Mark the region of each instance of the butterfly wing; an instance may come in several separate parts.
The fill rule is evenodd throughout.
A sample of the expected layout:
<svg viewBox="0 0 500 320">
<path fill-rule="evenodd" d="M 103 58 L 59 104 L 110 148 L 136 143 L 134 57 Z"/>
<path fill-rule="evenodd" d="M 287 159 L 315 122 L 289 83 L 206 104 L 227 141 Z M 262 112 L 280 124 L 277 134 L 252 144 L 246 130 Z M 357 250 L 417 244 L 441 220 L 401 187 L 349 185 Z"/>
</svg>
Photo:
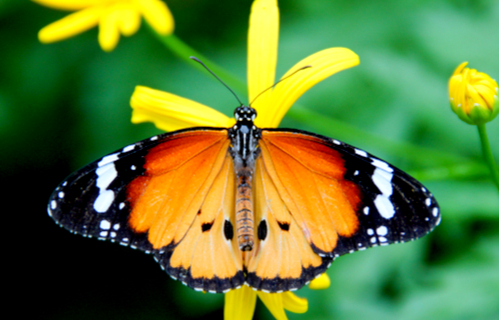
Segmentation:
<svg viewBox="0 0 500 320">
<path fill-rule="evenodd" d="M 258 236 L 259 242 L 248 262 L 248 283 L 253 287 L 274 292 L 299 288 L 305 283 L 326 270 L 332 259 L 340 255 L 375 246 L 407 241 L 416 239 L 431 231 L 440 221 L 439 208 L 431 193 L 417 181 L 402 171 L 366 152 L 332 139 L 310 133 L 292 130 L 280 130 L 264 129 L 259 144 L 262 156 L 257 160 L 256 179 L 266 181 L 256 185 L 256 193 L 263 185 L 264 200 L 259 197 L 255 201 L 268 201 L 260 204 L 256 219 L 262 219 L 258 223 L 268 234 Z M 311 251 L 322 258 L 314 258 Z M 282 258 L 270 259 L 274 255 Z"/>
<path fill-rule="evenodd" d="M 55 190 L 49 201 L 48 211 L 58 224 L 71 231 L 86 236 L 113 241 L 154 254 L 156 259 L 169 274 L 194 289 L 219 292 L 241 285 L 244 281 L 241 264 L 241 257 L 234 253 L 231 228 L 234 223 L 230 213 L 234 208 L 234 176 L 232 164 L 228 151 L 229 141 L 226 129 L 195 129 L 175 132 L 154 137 L 126 147 L 95 162 L 74 173 Z"/>
</svg>

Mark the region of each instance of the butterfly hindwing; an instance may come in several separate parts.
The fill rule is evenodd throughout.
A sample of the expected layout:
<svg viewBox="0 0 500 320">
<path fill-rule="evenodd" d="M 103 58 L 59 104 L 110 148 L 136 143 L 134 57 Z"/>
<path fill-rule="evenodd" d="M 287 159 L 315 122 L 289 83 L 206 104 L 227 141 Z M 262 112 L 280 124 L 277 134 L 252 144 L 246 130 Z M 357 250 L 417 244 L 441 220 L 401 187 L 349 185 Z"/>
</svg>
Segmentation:
<svg viewBox="0 0 500 320">
<path fill-rule="evenodd" d="M 255 289 L 271 292 L 278 292 L 298 289 L 315 277 L 325 271 L 330 264 L 332 259 L 325 257 L 321 257 L 314 252 L 303 231 L 290 213 L 289 206 L 281 196 L 269 173 L 262 156 L 258 158 L 256 163 L 254 188 L 255 192 L 255 209 L 256 243 L 254 249 L 247 257 L 247 283 Z"/>
</svg>

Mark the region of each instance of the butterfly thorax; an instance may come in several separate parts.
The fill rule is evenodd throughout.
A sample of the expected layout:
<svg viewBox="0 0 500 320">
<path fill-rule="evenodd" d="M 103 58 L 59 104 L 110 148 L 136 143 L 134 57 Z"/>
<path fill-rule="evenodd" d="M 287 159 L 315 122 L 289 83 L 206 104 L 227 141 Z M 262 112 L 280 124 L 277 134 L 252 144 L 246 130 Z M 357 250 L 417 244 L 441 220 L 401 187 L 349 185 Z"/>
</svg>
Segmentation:
<svg viewBox="0 0 500 320">
<path fill-rule="evenodd" d="M 256 128 L 253 122 L 256 116 L 256 112 L 253 108 L 245 106 L 240 106 L 235 111 L 235 117 L 237 122 L 229 131 L 229 136 L 231 140 L 230 153 L 233 159 L 236 178 L 236 197 L 235 201 L 236 205 L 235 211 L 236 215 L 236 233 L 240 250 L 243 251 L 252 251 L 254 243 L 254 233 L 253 224 L 254 224 L 252 196 L 252 178 L 255 166 L 255 160 L 258 155 L 258 142 L 260 138 L 260 129 Z"/>
</svg>

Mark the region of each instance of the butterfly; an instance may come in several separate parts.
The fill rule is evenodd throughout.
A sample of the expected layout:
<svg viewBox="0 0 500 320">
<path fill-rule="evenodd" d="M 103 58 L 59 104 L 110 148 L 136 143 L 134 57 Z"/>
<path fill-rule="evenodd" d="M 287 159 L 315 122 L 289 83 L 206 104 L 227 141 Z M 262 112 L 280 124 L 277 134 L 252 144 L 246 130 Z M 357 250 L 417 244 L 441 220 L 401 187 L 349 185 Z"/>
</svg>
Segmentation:
<svg viewBox="0 0 500 320">
<path fill-rule="evenodd" d="M 364 151 L 334 139 L 299 130 L 257 128 L 254 124 L 256 110 L 242 105 L 235 110 L 236 125 L 229 128 L 192 128 L 155 136 L 120 149 L 86 166 L 72 174 L 54 190 L 48 204 L 48 213 L 58 224 L 74 233 L 111 241 L 150 253 L 169 275 L 195 290 L 221 293 L 245 285 L 267 292 L 280 292 L 298 289 L 325 271 L 336 257 L 371 247 L 414 240 L 430 232 L 441 220 L 438 204 L 431 193 L 420 183 L 399 169 Z"/>
</svg>

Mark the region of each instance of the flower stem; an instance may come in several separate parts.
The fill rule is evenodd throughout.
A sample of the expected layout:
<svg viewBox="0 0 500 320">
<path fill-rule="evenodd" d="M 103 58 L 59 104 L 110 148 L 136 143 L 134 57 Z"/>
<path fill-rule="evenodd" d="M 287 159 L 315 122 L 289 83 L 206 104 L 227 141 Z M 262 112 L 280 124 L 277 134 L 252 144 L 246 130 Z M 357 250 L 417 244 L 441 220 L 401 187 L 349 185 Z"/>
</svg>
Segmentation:
<svg viewBox="0 0 500 320">
<path fill-rule="evenodd" d="M 489 168 L 491 173 L 491 177 L 495 185 L 499 188 L 499 172 L 498 165 L 494 159 L 490 146 L 486 130 L 485 124 L 480 124 L 482 125 L 477 125 L 482 147 L 483 157 Z"/>
</svg>

